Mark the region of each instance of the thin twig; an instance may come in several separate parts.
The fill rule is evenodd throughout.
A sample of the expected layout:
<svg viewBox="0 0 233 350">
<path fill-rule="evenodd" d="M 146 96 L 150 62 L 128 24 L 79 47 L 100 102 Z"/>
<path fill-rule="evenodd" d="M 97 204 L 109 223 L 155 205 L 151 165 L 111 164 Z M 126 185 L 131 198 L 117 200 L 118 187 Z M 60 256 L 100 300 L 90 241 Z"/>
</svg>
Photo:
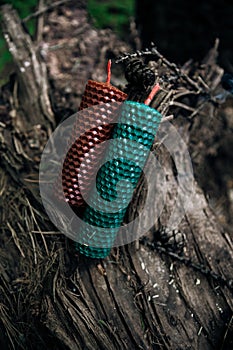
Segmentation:
<svg viewBox="0 0 233 350">
<path fill-rule="evenodd" d="M 28 232 L 32 243 L 32 246 L 34 254 L 34 262 L 36 266 L 37 264 L 37 252 L 35 242 L 32 234 L 30 231 Z"/>
<path fill-rule="evenodd" d="M 210 89 L 206 82 L 205 82 L 201 76 L 198 76 L 198 80 L 203 86 L 208 92 Z"/>
<path fill-rule="evenodd" d="M 192 112 L 196 111 L 196 109 L 188 106 L 184 104 L 179 102 L 172 101 L 168 104 L 171 106 L 174 106 L 179 107 L 183 109 L 185 109 Z"/>
<path fill-rule="evenodd" d="M 34 233 L 38 233 L 44 235 L 56 235 L 63 234 L 61 232 L 57 231 L 45 231 L 47 232 L 40 231 L 36 231 L 34 230 L 30 232 Z"/>
<path fill-rule="evenodd" d="M 198 93 L 193 91 L 185 90 L 181 92 L 176 92 L 178 93 L 174 94 L 173 100 L 176 100 L 180 98 L 181 97 L 183 97 L 189 95 L 198 95 Z"/>
<path fill-rule="evenodd" d="M 221 347 L 221 349 L 219 350 L 224 350 L 225 347 L 224 346 L 225 343 L 227 338 L 227 333 L 228 335 L 229 331 L 233 324 L 233 316 L 231 316 L 231 318 L 227 326 L 226 331 L 224 335 L 223 340 Z"/>
<path fill-rule="evenodd" d="M 17 236 L 16 232 L 10 224 L 11 223 L 7 222 L 7 225 L 12 235 L 12 237 L 14 241 L 15 245 L 16 245 L 20 252 L 22 257 L 25 258 L 25 255 L 20 245 L 19 240 Z"/>
<path fill-rule="evenodd" d="M 170 104 L 169 102 L 173 95 L 173 90 L 170 90 L 165 97 L 161 102 L 159 108 L 158 106 L 158 111 L 163 115 L 165 115 L 166 110 L 169 108 Z"/>
<path fill-rule="evenodd" d="M 42 40 L 43 29 L 44 25 L 44 18 L 43 14 L 39 16 L 37 24 L 37 31 L 36 35 L 37 37 L 36 39 L 38 43 Z M 38 11 L 40 11 L 44 9 L 44 0 L 39 0 Z"/>
<path fill-rule="evenodd" d="M 40 9 L 37 11 L 27 16 L 23 19 L 22 20 L 23 24 L 24 23 L 28 21 L 33 18 L 37 17 L 46 12 L 49 11 L 49 10 L 59 6 L 68 2 L 73 1 L 71 0 L 59 0 L 61 1 L 57 1 L 50 5 Z"/>
<path fill-rule="evenodd" d="M 37 227 L 41 234 L 41 237 L 43 241 L 47 255 L 49 255 L 49 253 L 47 245 L 44 237 L 37 221 L 33 211 L 33 208 L 30 203 L 27 197 L 26 199 L 27 203 L 28 203 L 31 214 L 34 221 Z M 30 235 L 30 232 L 29 233 Z"/>
<path fill-rule="evenodd" d="M 201 115 L 206 116 L 206 113 L 200 112 L 204 107 L 208 101 L 207 100 L 205 101 L 197 108 L 196 109 L 189 117 L 189 119 L 192 119 L 196 114 L 200 114 Z"/>
</svg>

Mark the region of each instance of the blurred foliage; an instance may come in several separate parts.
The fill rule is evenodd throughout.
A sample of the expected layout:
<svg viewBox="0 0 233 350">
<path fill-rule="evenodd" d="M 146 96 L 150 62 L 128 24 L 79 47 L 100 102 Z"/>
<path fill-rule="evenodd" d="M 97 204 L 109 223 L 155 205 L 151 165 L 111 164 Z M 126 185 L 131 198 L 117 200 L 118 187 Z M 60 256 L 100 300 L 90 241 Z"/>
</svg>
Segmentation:
<svg viewBox="0 0 233 350">
<path fill-rule="evenodd" d="M 88 0 L 88 11 L 93 19 L 94 21 L 94 25 L 98 28 L 110 28 L 119 34 L 123 38 L 129 29 L 129 19 L 134 13 L 134 6 L 135 0 Z M 11 55 L 7 48 L 5 41 L 3 37 L 2 32 L 0 32 L 0 86 L 8 79 L 3 77 L 8 75 L 11 70 L 11 64 L 12 60 Z M 35 11 L 39 0 L 29 0 L 25 1 L 19 0 L 0 0 L 0 6 L 4 4 L 11 4 L 18 11 L 20 18 L 24 18 Z M 31 35 L 35 35 L 36 20 L 31 20 L 26 23 L 27 29 Z"/>
<path fill-rule="evenodd" d="M 119 36 L 124 37 L 128 29 L 129 31 L 129 18 L 134 16 L 134 8 L 135 0 L 88 0 L 88 11 L 94 20 L 94 23 L 97 28 L 110 28 L 116 32 L 117 32 Z"/>
</svg>

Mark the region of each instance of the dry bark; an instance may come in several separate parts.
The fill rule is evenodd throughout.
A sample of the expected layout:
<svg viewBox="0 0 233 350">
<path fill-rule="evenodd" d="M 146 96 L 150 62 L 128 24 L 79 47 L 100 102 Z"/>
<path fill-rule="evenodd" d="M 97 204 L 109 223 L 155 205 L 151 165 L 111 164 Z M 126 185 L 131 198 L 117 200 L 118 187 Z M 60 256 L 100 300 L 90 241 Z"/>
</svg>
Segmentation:
<svg viewBox="0 0 233 350">
<path fill-rule="evenodd" d="M 192 211 L 187 212 L 179 227 L 186 236 L 185 246 L 181 255 L 156 244 L 156 238 L 159 234 L 158 222 L 139 243 L 113 249 L 110 257 L 104 260 L 86 259 L 74 250 L 73 243 L 65 239 L 50 222 L 41 204 L 38 186 L 38 169 L 40 156 L 54 122 L 54 115 L 57 121 L 77 110 L 86 80 L 90 78 L 102 80 L 106 58 L 129 50 L 128 45 L 122 42 L 109 30 L 95 30 L 88 21 L 84 2 L 78 5 L 72 0 L 43 14 L 45 23 L 40 43 L 33 42 L 25 32 L 15 12 L 8 6 L 2 7 L 4 31 L 13 54 L 17 75 L 11 84 L 2 89 L 0 136 L 1 164 L 1 211 L 2 233 L 0 249 L 0 276 L 1 280 L 0 313 L 0 341 L 3 349 L 112 349 L 232 349 L 232 292 L 233 248 L 230 227 L 230 208 L 223 208 L 220 214 L 212 209 L 205 196 L 205 176 L 203 169 L 209 154 L 217 154 L 223 144 L 222 139 L 231 136 L 233 103 L 231 98 L 220 105 L 212 100 L 223 73 L 216 63 L 216 49 L 211 52 L 202 69 L 202 78 L 209 86 L 210 99 L 204 99 L 200 93 L 192 100 L 186 95 L 181 99 L 171 95 L 172 105 L 163 100 L 159 106 L 165 115 L 174 114 L 173 122 L 188 146 L 193 162 L 196 179 Z M 161 221 L 165 225 L 175 204 L 177 185 L 176 173 L 170 156 L 161 143 L 156 142 L 154 148 L 167 179 L 167 198 Z M 191 80 L 187 80 L 194 66 L 186 64 L 186 76 L 178 80 L 185 91 L 197 88 L 207 89 L 200 81 L 201 71 L 198 67 Z M 133 219 L 142 206 L 145 186 L 142 178 L 128 212 L 128 220 Z M 165 65 L 167 70 L 174 72 L 174 66 Z M 152 183 L 155 175 L 148 169 Z M 149 209 L 145 216 L 145 223 L 150 216 Z M 118 79 L 116 74 L 113 80 L 117 85 Z M 31 62 L 26 68 L 24 62 Z M 179 156 L 182 162 L 182 149 Z"/>
</svg>

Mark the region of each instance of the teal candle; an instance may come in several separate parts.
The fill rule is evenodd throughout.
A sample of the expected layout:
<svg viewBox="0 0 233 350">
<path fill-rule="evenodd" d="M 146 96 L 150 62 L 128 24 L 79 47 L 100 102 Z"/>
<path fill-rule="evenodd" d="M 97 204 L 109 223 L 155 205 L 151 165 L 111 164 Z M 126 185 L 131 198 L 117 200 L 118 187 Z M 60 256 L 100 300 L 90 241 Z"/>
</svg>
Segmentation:
<svg viewBox="0 0 233 350">
<path fill-rule="evenodd" d="M 109 255 L 111 248 L 114 244 L 117 233 L 121 225 L 129 203 L 139 180 L 161 120 L 162 116 L 159 112 L 143 103 L 129 101 L 125 101 L 122 105 L 117 123 L 113 130 L 112 138 L 115 142 L 110 144 L 106 151 L 105 162 L 103 166 L 99 169 L 96 179 L 96 186 L 98 193 L 95 191 L 90 195 L 89 204 L 85 211 L 83 219 L 84 223 L 80 228 L 80 233 L 77 245 L 79 251 L 87 256 L 94 258 L 103 258 Z M 121 203 L 120 207 L 116 202 L 117 198 L 121 198 Z M 150 97 L 144 102 L 148 104 L 151 100 Z M 91 224 L 94 228 L 84 224 Z"/>
</svg>

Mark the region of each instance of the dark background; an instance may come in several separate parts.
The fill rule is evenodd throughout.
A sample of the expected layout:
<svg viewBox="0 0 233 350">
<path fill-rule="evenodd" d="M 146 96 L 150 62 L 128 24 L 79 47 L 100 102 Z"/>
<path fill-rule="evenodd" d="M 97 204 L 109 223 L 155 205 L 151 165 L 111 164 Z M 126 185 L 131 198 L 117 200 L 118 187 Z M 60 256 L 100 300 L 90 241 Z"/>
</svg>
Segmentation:
<svg viewBox="0 0 233 350">
<path fill-rule="evenodd" d="M 136 9 L 137 23 L 142 37 L 143 45 L 148 46 L 152 40 L 165 56 L 172 60 L 182 63 L 191 58 L 195 60 L 201 60 L 213 45 L 216 37 L 220 38 L 220 64 L 227 70 L 233 72 L 233 2 L 229 0 L 221 1 L 213 0 L 209 0 L 201 2 L 190 0 L 192 1 L 176 0 L 177 1 L 167 0 L 160 1 L 146 0 L 142 1 L 138 0 L 136 3 Z"/>
</svg>

